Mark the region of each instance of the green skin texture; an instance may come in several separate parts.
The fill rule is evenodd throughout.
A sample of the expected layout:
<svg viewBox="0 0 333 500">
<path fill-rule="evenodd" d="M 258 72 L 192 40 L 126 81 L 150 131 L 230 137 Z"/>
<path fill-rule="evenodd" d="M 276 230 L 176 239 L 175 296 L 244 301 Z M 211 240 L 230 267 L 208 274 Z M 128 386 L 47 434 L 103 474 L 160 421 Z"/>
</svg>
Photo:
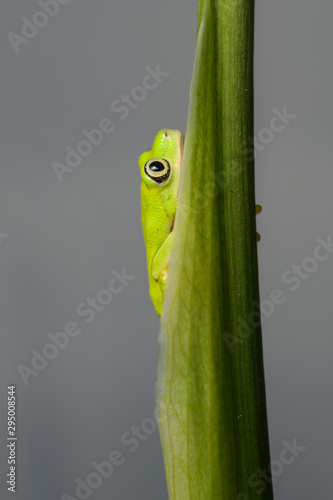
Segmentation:
<svg viewBox="0 0 333 500">
<path fill-rule="evenodd" d="M 173 237 L 173 229 L 177 206 L 177 200 L 182 158 L 184 138 L 181 132 L 177 130 L 163 129 L 156 136 L 151 150 L 145 152 L 140 156 L 138 161 L 142 179 L 141 190 L 142 224 L 146 248 L 149 285 L 151 299 L 158 315 L 161 315 L 166 283 L 167 282 L 169 261 Z M 152 159 L 164 159 L 169 162 L 171 170 L 168 179 L 160 184 L 148 176 L 144 168 L 146 163 Z"/>
</svg>

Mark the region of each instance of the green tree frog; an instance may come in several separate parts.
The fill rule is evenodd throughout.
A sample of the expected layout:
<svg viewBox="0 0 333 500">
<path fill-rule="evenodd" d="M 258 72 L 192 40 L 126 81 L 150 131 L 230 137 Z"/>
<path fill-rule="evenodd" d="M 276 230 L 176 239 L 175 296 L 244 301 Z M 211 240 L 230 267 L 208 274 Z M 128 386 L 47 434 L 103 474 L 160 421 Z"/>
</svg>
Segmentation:
<svg viewBox="0 0 333 500">
<path fill-rule="evenodd" d="M 173 229 L 176 212 L 178 191 L 183 151 L 184 137 L 179 130 L 162 129 L 157 135 L 154 141 L 152 149 L 143 153 L 139 159 L 139 166 L 142 178 L 141 191 L 142 221 L 143 231 L 146 247 L 149 285 L 151 298 L 157 314 L 161 316 L 165 287 L 167 282 L 169 261 L 173 236 Z"/>
<path fill-rule="evenodd" d="M 142 223 L 147 255 L 147 261 L 150 295 L 157 314 L 161 315 L 165 289 L 168 273 L 169 260 L 173 236 L 173 230 L 176 213 L 179 182 L 181 171 L 184 141 L 184 135 L 178 130 L 164 129 L 157 133 L 152 149 L 141 154 L 138 161 L 142 179 L 141 190 Z M 261 213 L 261 206 L 255 205 L 255 214 Z M 257 232 L 257 242 L 261 237 Z"/>
</svg>

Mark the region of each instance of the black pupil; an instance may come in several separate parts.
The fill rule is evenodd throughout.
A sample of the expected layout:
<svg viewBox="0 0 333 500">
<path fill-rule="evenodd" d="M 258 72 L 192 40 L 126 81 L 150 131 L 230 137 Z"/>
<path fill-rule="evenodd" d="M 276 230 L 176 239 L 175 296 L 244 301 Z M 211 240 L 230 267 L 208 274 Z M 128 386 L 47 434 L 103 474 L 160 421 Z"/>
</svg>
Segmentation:
<svg viewBox="0 0 333 500">
<path fill-rule="evenodd" d="M 154 171 L 155 172 L 160 172 L 164 170 L 165 168 L 162 162 L 158 161 L 155 161 L 149 166 L 150 170 Z"/>
</svg>

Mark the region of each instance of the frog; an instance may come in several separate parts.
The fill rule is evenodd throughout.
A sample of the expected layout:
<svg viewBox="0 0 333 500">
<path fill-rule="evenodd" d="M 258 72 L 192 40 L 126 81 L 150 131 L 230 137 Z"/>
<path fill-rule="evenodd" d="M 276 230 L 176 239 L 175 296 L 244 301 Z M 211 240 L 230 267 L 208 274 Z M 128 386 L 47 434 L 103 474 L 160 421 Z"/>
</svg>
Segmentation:
<svg viewBox="0 0 333 500">
<path fill-rule="evenodd" d="M 177 209 L 178 194 L 184 147 L 184 135 L 179 130 L 171 129 L 162 129 L 157 133 L 151 149 L 146 151 L 140 155 L 138 162 L 142 180 L 141 187 L 141 214 L 143 233 L 146 249 L 149 290 L 151 299 L 157 314 L 161 316 L 164 297 L 168 276 L 170 256 L 174 234 L 174 227 Z M 255 204 L 255 214 L 260 213 L 262 207 Z M 257 242 L 261 237 L 257 232 Z"/>
<path fill-rule="evenodd" d="M 141 154 L 138 163 L 142 178 L 141 191 L 141 215 L 143 232 L 146 248 L 148 274 L 150 297 L 158 315 L 161 316 L 163 302 L 166 284 L 168 279 L 168 272 L 170 256 L 173 239 L 182 161 L 184 144 L 184 136 L 179 130 L 169 129 L 163 129 L 157 133 L 151 149 Z"/>
</svg>

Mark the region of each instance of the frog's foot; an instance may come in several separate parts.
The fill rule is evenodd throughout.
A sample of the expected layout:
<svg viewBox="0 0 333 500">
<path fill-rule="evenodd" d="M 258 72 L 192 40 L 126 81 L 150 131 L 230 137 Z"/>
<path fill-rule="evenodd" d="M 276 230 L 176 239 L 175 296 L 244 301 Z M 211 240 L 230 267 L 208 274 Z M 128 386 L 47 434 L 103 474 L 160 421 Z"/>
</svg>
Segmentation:
<svg viewBox="0 0 333 500">
<path fill-rule="evenodd" d="M 163 295 L 164 293 L 166 284 L 168 276 L 168 268 L 165 268 L 161 270 L 159 274 L 158 281 L 159 284 Z"/>
<path fill-rule="evenodd" d="M 153 291 L 151 294 L 152 301 L 154 305 L 156 312 L 161 317 L 164 298 L 165 290 L 168 274 L 168 268 L 163 268 L 158 274 L 157 280 L 154 277 L 154 286 Z"/>
<path fill-rule="evenodd" d="M 158 277 L 158 281 L 162 299 L 162 304 L 164 299 L 165 289 L 166 285 L 168 276 L 168 268 L 163 268 L 160 272 Z"/>
<path fill-rule="evenodd" d="M 260 213 L 261 213 L 262 209 L 262 206 L 257 204 L 255 206 L 255 211 L 256 215 Z M 256 234 L 257 242 L 259 242 L 261 238 L 260 234 L 257 232 Z"/>
</svg>

